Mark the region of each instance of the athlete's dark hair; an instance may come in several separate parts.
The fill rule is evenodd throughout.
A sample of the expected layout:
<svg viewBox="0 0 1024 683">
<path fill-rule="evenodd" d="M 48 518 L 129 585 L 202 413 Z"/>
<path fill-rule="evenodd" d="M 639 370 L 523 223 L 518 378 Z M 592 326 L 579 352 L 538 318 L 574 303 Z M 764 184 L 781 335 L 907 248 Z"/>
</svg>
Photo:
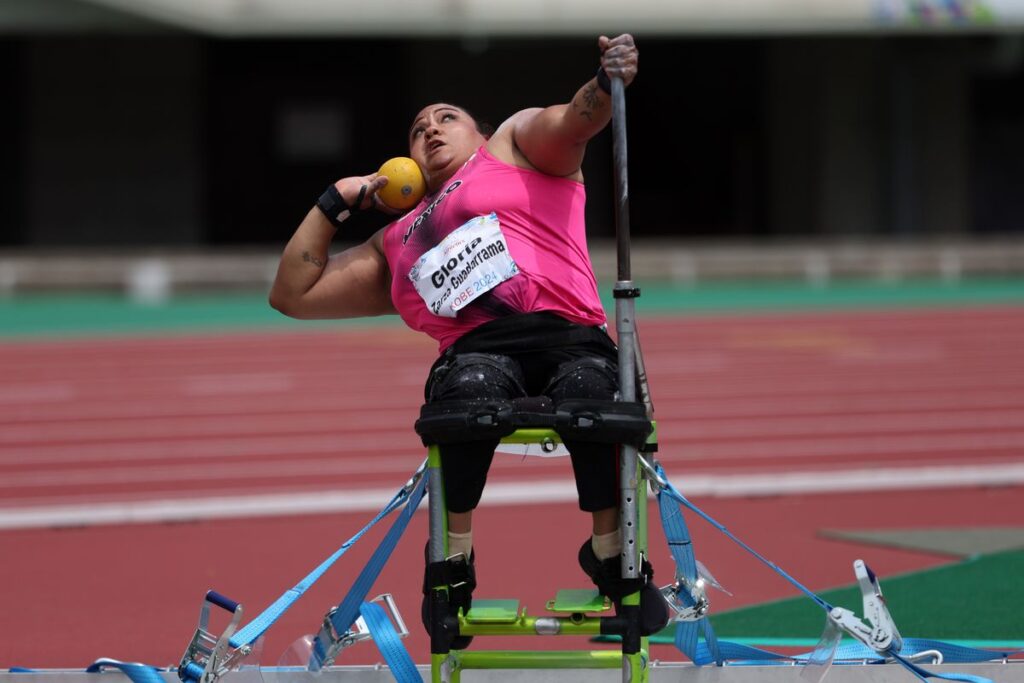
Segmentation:
<svg viewBox="0 0 1024 683">
<path fill-rule="evenodd" d="M 456 104 L 456 106 L 472 118 L 476 126 L 477 131 L 484 136 L 489 137 L 493 135 L 495 131 L 494 126 L 488 122 L 484 121 L 479 118 L 466 108 Z"/>
<path fill-rule="evenodd" d="M 468 109 L 454 102 L 444 102 L 449 105 L 458 108 L 470 117 L 473 121 L 478 132 L 488 138 L 494 134 L 495 130 L 494 126 L 488 122 L 482 120 L 475 115 Z"/>
</svg>

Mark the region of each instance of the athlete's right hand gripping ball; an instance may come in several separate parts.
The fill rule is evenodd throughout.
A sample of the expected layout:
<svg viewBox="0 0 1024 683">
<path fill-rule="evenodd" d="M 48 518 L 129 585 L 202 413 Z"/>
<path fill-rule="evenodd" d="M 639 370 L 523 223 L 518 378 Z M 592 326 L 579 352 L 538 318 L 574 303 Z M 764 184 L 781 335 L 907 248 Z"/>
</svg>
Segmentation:
<svg viewBox="0 0 1024 683">
<path fill-rule="evenodd" d="M 417 204 L 424 196 L 426 189 L 425 181 L 421 171 L 413 159 L 405 157 L 395 157 L 385 162 L 378 171 L 379 175 L 388 177 L 388 184 L 378 191 L 377 196 L 384 204 L 393 209 L 400 210 L 408 210 Z"/>
</svg>

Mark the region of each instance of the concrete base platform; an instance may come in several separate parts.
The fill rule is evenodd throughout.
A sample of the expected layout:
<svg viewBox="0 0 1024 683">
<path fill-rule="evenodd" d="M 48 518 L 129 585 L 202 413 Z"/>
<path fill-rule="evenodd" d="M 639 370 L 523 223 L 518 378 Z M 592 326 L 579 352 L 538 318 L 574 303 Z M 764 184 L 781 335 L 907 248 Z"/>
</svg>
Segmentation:
<svg viewBox="0 0 1024 683">
<path fill-rule="evenodd" d="M 651 669 L 650 683 L 807 683 L 801 676 L 803 666 L 752 666 L 696 667 L 690 664 L 654 662 Z M 622 680 L 621 672 L 613 670 L 488 670 L 463 672 L 461 680 L 470 683 L 614 683 Z M 834 665 L 827 674 L 826 683 L 908 683 L 916 679 L 912 674 L 897 664 L 883 665 Z M 0 673 L 0 683 L 125 683 L 129 680 L 118 671 L 87 674 L 80 670 L 62 670 L 54 669 L 25 673 Z M 929 672 L 943 674 L 957 673 L 978 676 L 1000 683 L 1024 683 L 1024 660 L 999 663 L 923 665 Z M 388 668 L 383 666 L 331 667 L 319 675 L 294 674 L 294 683 L 388 683 L 394 680 Z M 270 675 L 268 680 L 255 671 L 244 671 L 223 676 L 222 683 L 287 683 L 288 675 Z M 177 674 L 168 672 L 160 674 L 165 683 L 180 683 Z M 425 681 L 430 681 L 430 667 L 422 665 L 418 668 Z"/>
</svg>

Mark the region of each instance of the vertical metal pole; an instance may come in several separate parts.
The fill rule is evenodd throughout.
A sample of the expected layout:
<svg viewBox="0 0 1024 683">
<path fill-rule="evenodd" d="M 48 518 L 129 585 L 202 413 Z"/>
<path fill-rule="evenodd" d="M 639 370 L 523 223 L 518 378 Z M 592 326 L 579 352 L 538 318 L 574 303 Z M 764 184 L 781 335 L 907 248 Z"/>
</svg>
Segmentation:
<svg viewBox="0 0 1024 683">
<path fill-rule="evenodd" d="M 624 85 L 620 78 L 611 78 L 615 205 L 615 219 L 617 243 L 617 279 L 614 289 L 618 346 L 620 398 L 625 402 L 636 401 L 636 350 L 634 314 L 635 310 L 634 299 L 636 291 L 631 280 L 628 174 Z M 620 530 L 623 544 L 621 569 L 623 578 L 635 578 L 639 577 L 637 504 L 636 495 L 638 484 L 636 448 L 624 444 L 621 449 L 620 494 Z"/>
<path fill-rule="evenodd" d="M 428 451 L 427 490 L 429 495 L 428 499 L 429 521 L 429 543 L 428 558 L 431 563 L 445 561 L 447 551 L 447 513 L 445 504 L 439 447 L 433 444 Z"/>
<path fill-rule="evenodd" d="M 631 281 L 629 207 L 625 100 L 624 85 L 621 79 L 616 77 L 611 79 L 612 94 L 613 159 L 615 170 L 614 180 L 615 198 L 615 219 L 617 243 L 617 273 L 619 281 Z"/>
</svg>

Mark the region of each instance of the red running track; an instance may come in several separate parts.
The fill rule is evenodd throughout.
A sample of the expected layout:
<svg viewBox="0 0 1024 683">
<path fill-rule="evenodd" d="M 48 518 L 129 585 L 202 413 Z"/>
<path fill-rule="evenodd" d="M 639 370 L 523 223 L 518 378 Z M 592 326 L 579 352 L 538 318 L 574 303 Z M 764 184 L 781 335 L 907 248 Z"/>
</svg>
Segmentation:
<svg viewBox="0 0 1024 683">
<path fill-rule="evenodd" d="M 294 502 L 326 492 L 344 499 L 379 490 L 378 508 L 418 465 L 424 454 L 410 427 L 419 407 L 424 374 L 436 351 L 430 341 L 390 327 L 308 332 L 3 343 L 0 350 L 0 666 L 83 666 L 99 656 L 170 665 L 188 641 L 203 591 L 212 587 L 242 602 L 252 617 L 370 519 L 370 509 L 299 516 L 181 519 L 202 500 L 236 501 L 257 494 L 282 494 Z M 873 568 L 883 575 L 940 564 L 949 558 L 816 538 L 817 529 L 923 526 L 1023 525 L 1021 470 L 1024 465 L 1024 317 L 1018 307 L 846 314 L 801 314 L 645 320 L 640 330 L 659 422 L 660 457 L 678 487 L 695 494 L 696 502 L 814 589 L 849 583 L 851 559 L 867 551 Z M 509 501 L 481 509 L 476 540 L 482 597 L 519 596 L 537 613 L 556 588 L 586 585 L 573 559 L 589 525 L 570 502 L 538 502 L 538 492 L 570 482 L 566 460 L 500 456 L 491 475 L 491 489 L 506 491 Z M 735 597 L 715 596 L 716 611 L 793 594 L 793 590 L 699 522 L 691 522 L 698 554 Z M 270 632 L 267 661 L 316 625 L 327 607 L 341 597 L 380 534 L 362 542 Z M 425 516 L 419 515 L 376 587 L 394 592 L 409 622 L 417 621 Z M 176 513 L 146 524 L 104 524 L 90 515 L 101 509 L 130 510 L 158 501 Z M 654 532 L 653 557 L 660 581 L 668 581 L 673 567 Z M 425 659 L 426 639 L 417 627 L 409 643 L 415 658 Z M 377 653 L 368 644 L 352 651 L 350 662 L 377 661 Z"/>
</svg>

